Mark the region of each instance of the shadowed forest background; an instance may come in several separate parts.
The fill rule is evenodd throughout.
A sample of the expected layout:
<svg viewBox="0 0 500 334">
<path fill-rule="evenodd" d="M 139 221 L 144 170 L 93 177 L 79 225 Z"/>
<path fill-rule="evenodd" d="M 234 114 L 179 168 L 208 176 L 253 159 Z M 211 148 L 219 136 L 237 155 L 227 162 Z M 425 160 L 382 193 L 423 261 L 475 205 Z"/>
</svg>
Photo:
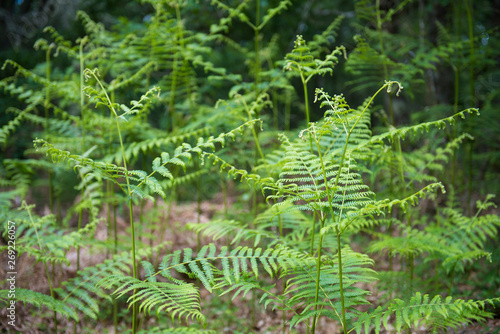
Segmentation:
<svg viewBox="0 0 500 334">
<path fill-rule="evenodd" d="M 374 333 L 500 333 L 500 258 L 498 197 L 500 169 L 500 50 L 498 23 L 500 1 L 442 0 L 279 1 L 269 0 L 17 1 L 3 1 L 0 7 L 0 182 L 1 252 L 0 328 L 10 333 Z M 16 264 L 15 321 L 9 324 L 7 306 L 13 298 L 8 287 L 9 259 Z"/>
</svg>

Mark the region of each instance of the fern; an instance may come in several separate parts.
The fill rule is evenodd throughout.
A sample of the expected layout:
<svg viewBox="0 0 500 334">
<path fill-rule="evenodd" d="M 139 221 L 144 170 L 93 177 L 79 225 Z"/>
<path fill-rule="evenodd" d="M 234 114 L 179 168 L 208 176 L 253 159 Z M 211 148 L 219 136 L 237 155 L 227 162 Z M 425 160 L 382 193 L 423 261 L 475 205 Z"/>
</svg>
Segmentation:
<svg viewBox="0 0 500 334">
<path fill-rule="evenodd" d="M 258 265 L 260 263 L 268 274 L 272 277 L 276 274 L 279 268 L 286 270 L 310 261 L 304 254 L 283 247 L 275 248 L 268 248 L 264 250 L 260 248 L 253 249 L 248 247 L 239 246 L 230 251 L 227 247 L 222 247 L 218 254 L 215 245 L 211 244 L 203 247 L 195 258 L 192 258 L 192 249 L 184 249 L 183 258 L 181 250 L 176 251 L 172 254 L 165 256 L 161 264 L 159 273 L 168 278 L 173 279 L 171 269 L 181 273 L 186 273 L 190 272 L 201 281 L 207 290 L 212 291 L 212 287 L 215 277 L 222 274 L 225 280 L 230 284 L 239 282 L 242 274 L 252 273 L 258 278 L 260 271 Z M 220 261 L 222 265 L 222 272 L 214 268 L 210 261 Z M 250 267 L 247 266 L 249 261 Z"/>
<path fill-rule="evenodd" d="M 24 305 L 29 304 L 40 308 L 45 307 L 52 311 L 64 316 L 67 318 L 71 318 L 76 321 L 80 320 L 77 313 L 73 308 L 69 308 L 67 304 L 59 300 L 55 299 L 50 296 L 41 293 L 26 289 L 16 288 L 15 291 L 15 298 L 16 302 L 23 302 Z M 10 290 L 0 290 L 0 302 L 9 305 L 9 300 L 8 295 L 10 294 Z"/>
<path fill-rule="evenodd" d="M 320 294 L 320 300 L 315 301 L 316 287 L 316 268 L 312 268 L 296 272 L 294 277 L 288 280 L 286 294 L 290 295 L 290 299 L 289 303 L 302 305 L 304 309 L 300 314 L 294 316 L 290 322 L 290 326 L 294 326 L 299 323 L 313 317 L 322 315 L 339 320 L 344 328 L 347 324 L 343 324 L 342 311 L 342 307 L 340 301 L 340 284 L 338 266 L 338 258 L 331 259 L 322 259 L 325 263 L 321 270 L 319 278 Z M 358 313 L 353 307 L 357 305 L 368 304 L 368 302 L 363 296 L 370 293 L 352 285 L 356 282 L 372 282 L 375 280 L 374 271 L 365 267 L 374 263 L 367 256 L 352 251 L 348 246 L 341 253 L 343 257 L 342 262 L 343 268 L 342 272 L 343 278 L 344 307 L 349 310 L 349 315 L 346 319 L 353 317 Z"/>
<path fill-rule="evenodd" d="M 381 328 L 381 321 L 386 329 L 389 329 L 388 321 L 390 316 L 395 315 L 395 328 L 399 334 L 404 326 L 417 328 L 419 324 L 423 324 L 429 328 L 434 332 L 440 329 L 444 329 L 450 327 L 455 329 L 465 323 L 469 323 L 473 321 L 482 321 L 486 318 L 492 317 L 492 313 L 485 310 L 487 304 L 494 306 L 499 300 L 499 298 L 493 298 L 480 301 L 467 301 L 460 299 L 453 300 L 451 296 L 443 300 L 438 294 L 431 299 L 429 295 L 422 295 L 417 292 L 411 299 L 407 301 L 396 299 L 386 308 L 379 307 L 370 314 L 365 312 L 356 322 L 356 329 L 357 333 L 361 333 L 364 328 L 364 333 L 369 333 L 372 323 L 375 327 L 375 333 L 379 333 Z"/>
<path fill-rule="evenodd" d="M 212 292 L 214 287 L 221 288 L 217 281 L 220 277 L 228 284 L 237 284 L 242 280 L 246 280 L 248 275 L 258 277 L 260 272 L 259 264 L 263 266 L 265 272 L 272 276 L 278 273 L 279 269 L 286 271 L 305 265 L 311 264 L 313 259 L 308 258 L 301 253 L 282 247 L 274 249 L 268 248 L 264 250 L 260 248 L 238 247 L 230 251 L 224 246 L 218 253 L 214 244 L 203 246 L 197 256 L 193 258 L 191 249 L 178 250 L 173 253 L 164 257 L 160 265 L 160 271 L 155 272 L 154 267 L 151 263 L 143 261 L 147 280 L 141 281 L 121 274 L 107 276 L 99 281 L 97 286 L 109 289 L 114 287 L 116 295 L 121 296 L 134 291 L 127 301 L 132 305 L 138 303 L 140 310 L 149 312 L 155 308 L 158 313 L 163 310 L 178 318 L 195 319 L 202 323 L 206 320 L 201 312 L 199 302 L 199 292 L 193 285 L 185 283 L 173 276 L 172 270 L 187 274 L 200 280 L 206 289 Z M 172 283 L 158 281 L 156 276 L 160 274 Z M 214 265 L 215 260 L 223 265 L 221 270 L 217 269 Z"/>
<path fill-rule="evenodd" d="M 206 319 L 200 311 L 200 302 L 199 291 L 192 284 L 176 284 L 150 281 L 146 282 L 141 281 L 132 277 L 119 275 L 111 275 L 100 280 L 97 284 L 98 287 L 102 287 L 108 289 L 116 287 L 114 294 L 120 297 L 134 290 L 134 294 L 126 301 L 132 305 L 139 303 L 139 311 L 150 312 L 153 308 L 157 310 L 158 315 L 162 310 L 170 313 L 173 319 L 177 316 L 180 322 L 181 317 L 185 317 L 187 320 L 191 319 L 195 319 L 201 323 L 206 323 Z"/>
<path fill-rule="evenodd" d="M 101 311 L 103 299 L 111 304 L 112 300 L 108 292 L 96 284 L 102 279 L 111 276 L 118 276 L 129 275 L 131 272 L 132 257 L 130 252 L 124 252 L 114 256 L 110 259 L 91 267 L 87 267 L 78 273 L 77 277 L 71 279 L 61 284 L 63 285 L 55 290 L 60 298 L 65 304 L 91 318 L 96 320 Z M 164 245 L 151 249 L 138 251 L 138 257 L 147 257 L 151 256 L 152 251 L 160 251 Z"/>
</svg>

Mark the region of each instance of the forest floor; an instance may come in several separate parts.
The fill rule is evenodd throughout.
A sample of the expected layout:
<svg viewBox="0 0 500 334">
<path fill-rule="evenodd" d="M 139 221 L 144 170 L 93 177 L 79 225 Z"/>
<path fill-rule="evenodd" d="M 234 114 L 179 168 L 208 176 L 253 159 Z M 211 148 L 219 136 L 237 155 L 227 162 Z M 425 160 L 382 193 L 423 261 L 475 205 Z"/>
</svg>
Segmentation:
<svg viewBox="0 0 500 334">
<path fill-rule="evenodd" d="M 218 296 L 210 293 L 201 286 L 202 311 L 206 316 L 211 329 L 215 328 L 222 333 L 261 333 L 276 334 L 281 333 L 282 314 L 281 310 L 264 310 L 256 301 L 253 309 L 250 294 L 245 297 L 238 297 L 231 301 L 231 296 Z M 167 251 L 188 248 L 196 249 L 199 243 L 204 244 L 212 242 L 220 246 L 227 244 L 228 240 L 222 239 L 215 241 L 202 237 L 198 239 L 197 235 L 186 228 L 187 223 L 208 223 L 217 212 L 222 212 L 224 208 L 220 197 L 216 197 L 212 200 L 202 202 L 200 215 L 198 218 L 197 203 L 175 204 L 171 207 L 169 221 L 163 236 L 156 235 L 153 239 L 153 244 L 167 243 Z M 19 306 L 17 313 L 18 319 L 21 319 L 16 329 L 22 334 L 54 333 L 54 323 L 50 312 L 46 310 L 42 313 L 37 309 L 31 306 Z M 19 287 L 29 289 L 46 294 L 50 294 L 43 263 L 36 263 L 24 255 L 17 261 L 21 264 L 18 271 Z M 470 333 L 480 333 L 489 334 L 500 333 L 500 319 L 490 319 L 483 323 L 477 323 L 454 330 L 450 329 L 447 333 L 461 334 Z M 52 284 L 56 285 L 76 275 L 76 262 L 77 252 L 75 248 L 67 253 L 67 257 L 73 265 L 67 266 L 56 266 L 55 271 L 57 280 Z M 88 327 L 82 322 L 76 325 L 76 333 L 115 333 L 112 320 L 101 321 Z M 109 254 L 82 248 L 80 258 L 82 267 L 93 266 L 104 261 Z M 322 317 L 318 325 L 318 334 L 340 333 L 341 328 L 336 321 Z M 59 317 L 59 333 L 74 333 L 74 322 Z M 103 241 L 107 239 L 108 230 L 103 221 L 97 228 L 95 238 Z M 144 327 L 159 326 L 158 318 L 153 314 L 144 317 L 143 322 Z M 129 224 L 122 217 L 118 216 L 117 221 L 120 234 L 125 234 Z M 307 330 L 304 323 L 299 323 L 291 333 L 287 327 L 286 333 L 306 334 Z M 366 298 L 370 301 L 376 301 L 377 294 L 373 286 L 365 286 L 375 293 Z M 1 309 L 0 314 L 0 319 L 6 319 L 6 309 Z M 120 323 L 118 328 L 128 328 L 130 324 L 126 323 Z M 381 333 L 393 333 L 397 332 L 383 329 Z M 281 287 L 281 281 L 275 279 L 276 286 Z M 411 333 L 428 333 L 423 329 Z M 0 331 L 7 328 L 4 324 L 0 324 Z M 286 317 L 289 321 L 293 315 L 286 313 Z M 167 206 L 163 203 L 157 203 L 164 206 L 167 213 Z M 149 207 L 143 207 L 144 212 L 148 211 Z M 106 212 L 102 212 L 102 217 L 106 217 Z M 147 244 L 150 240 L 142 240 Z M 159 219 L 166 220 L 166 216 Z M 139 208 L 134 212 L 139 212 Z"/>
</svg>

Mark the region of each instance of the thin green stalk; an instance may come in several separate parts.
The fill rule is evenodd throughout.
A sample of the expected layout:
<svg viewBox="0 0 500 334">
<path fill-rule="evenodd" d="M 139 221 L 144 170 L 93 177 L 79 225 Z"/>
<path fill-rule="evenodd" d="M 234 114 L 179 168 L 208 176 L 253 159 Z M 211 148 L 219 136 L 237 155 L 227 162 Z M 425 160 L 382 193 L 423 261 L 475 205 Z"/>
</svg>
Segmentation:
<svg viewBox="0 0 500 334">
<path fill-rule="evenodd" d="M 285 327 L 286 321 L 286 306 L 285 299 L 283 299 L 282 308 L 282 334 L 285 334 L 286 330 L 286 325 Z M 282 216 L 278 213 L 279 233 L 280 237 L 282 238 L 284 237 Z M 284 277 L 281 277 L 282 281 L 282 293 L 283 295 L 286 290 L 286 276 L 282 276 Z"/>
<path fill-rule="evenodd" d="M 173 131 L 175 128 L 175 103 L 177 83 L 178 75 L 179 52 L 175 52 L 173 61 L 171 77 L 170 94 L 168 113 L 170 114 L 171 124 L 171 130 Z M 183 39 L 182 35 L 183 31 L 180 19 L 180 11 L 179 6 L 177 3 L 175 6 L 176 11 L 177 25 L 178 30 L 176 36 L 176 40 L 178 40 L 182 48 Z"/>
<path fill-rule="evenodd" d="M 345 313 L 345 309 L 343 285 L 342 264 L 341 255 L 342 257 L 341 242 L 340 238 L 341 234 L 338 226 L 336 227 L 339 264 L 339 282 L 341 305 L 341 325 L 342 325 L 344 334 L 347 334 Z M 332 198 L 329 186 L 322 154 L 321 149 L 319 145 L 319 141 L 315 140 L 317 148 L 325 184 L 325 188 L 331 216 L 335 221 L 335 214 L 333 210 Z M 320 277 L 321 267 L 321 256 L 322 252 L 323 234 L 320 232 L 317 254 L 317 276 L 316 281 L 315 304 L 315 312 L 317 309 L 319 294 Z M 358 119 L 352 129 L 348 132 L 345 145 L 341 159 L 340 165 L 333 189 L 336 189 L 338 185 L 339 179 L 347 150 L 347 144 L 352 131 L 359 120 Z M 314 334 L 317 318 L 316 314 L 313 319 L 312 332 Z M 324 227 L 326 216 L 320 217 L 321 221 L 321 231 Z M 339 218 L 339 224 L 340 222 L 340 216 Z"/>
<path fill-rule="evenodd" d="M 255 147 L 255 165 L 257 165 L 258 161 L 258 157 L 264 161 L 265 158 L 259 142 L 258 134 L 254 125 L 250 127 L 254 139 Z M 248 121 L 253 121 L 255 118 L 252 117 L 252 113 L 251 111 L 244 100 L 242 100 L 242 102 L 247 113 L 248 119 Z"/>
<path fill-rule="evenodd" d="M 376 0 L 376 15 L 377 23 L 376 21 L 378 35 L 382 58 L 383 60 L 382 65 L 383 63 L 384 80 L 388 80 L 388 68 L 386 62 L 386 57 L 383 39 L 382 32 L 382 23 L 380 5 L 380 0 Z M 389 107 L 390 116 L 391 124 L 393 125 L 395 124 L 394 117 L 394 113 L 391 101 L 390 100 Z M 391 96 L 388 97 L 391 99 Z"/>
<path fill-rule="evenodd" d="M 317 262 L 316 283 L 315 301 L 315 305 L 314 309 L 315 311 L 317 310 L 317 306 L 319 299 L 319 284 L 320 280 L 321 264 L 321 257 L 322 245 L 323 237 L 321 233 L 319 237 L 319 242 L 317 252 Z M 313 317 L 311 333 L 315 334 L 315 330 L 317 321 L 317 314 Z M 325 227 L 324 226 L 325 217 L 321 217 L 321 228 Z"/>
<path fill-rule="evenodd" d="M 310 249 L 310 253 L 311 257 L 313 255 L 314 247 L 314 242 L 316 226 L 316 220 L 317 216 L 316 215 L 316 211 L 314 211 L 313 214 L 312 220 L 313 224 L 311 232 L 311 240 Z"/>
<path fill-rule="evenodd" d="M 81 139 L 82 151 L 85 152 L 85 124 L 84 101 L 84 94 L 83 90 L 84 84 L 84 67 L 83 46 L 87 40 L 86 36 L 80 40 L 79 51 L 80 73 L 80 104 L 81 124 L 82 122 L 81 131 Z M 84 208 L 80 208 L 78 220 L 78 231 L 80 231 L 82 223 L 83 209 Z M 80 244 L 77 247 L 77 273 L 80 269 Z M 81 200 L 83 201 L 84 194 L 83 177 L 84 177 L 81 173 L 82 179 Z M 76 334 L 77 327 L 75 321 L 74 329 L 74 333 Z"/>
<path fill-rule="evenodd" d="M 409 287 L 409 292 L 411 296 L 413 293 L 413 286 L 414 268 L 414 256 L 412 255 L 410 255 L 408 260 L 409 268 L 409 276 L 410 280 Z"/>
<path fill-rule="evenodd" d="M 133 278 L 138 279 L 136 259 L 135 231 L 134 219 L 133 214 L 133 204 L 132 197 L 133 193 L 130 186 L 130 182 L 129 178 L 128 173 L 125 173 L 125 177 L 126 181 L 127 189 L 129 212 L 130 225 L 131 229 L 132 255 Z M 114 115 L 118 134 L 122 156 L 123 165 L 125 170 L 128 170 L 127 165 L 126 158 L 123 141 L 120 128 L 118 114 L 114 108 L 113 104 L 100 80 L 98 78 L 95 72 L 89 70 L 85 70 L 95 78 L 101 89 L 105 95 L 106 99 L 108 102 L 109 107 Z M 139 304 L 135 303 L 133 308 L 132 329 L 132 333 L 135 334 L 137 330 L 137 317 L 138 305 Z M 138 289 L 134 289 L 133 294 L 135 295 Z"/>
<path fill-rule="evenodd" d="M 278 106 L 277 93 L 275 92 L 276 93 L 272 94 L 273 115 L 273 126 L 276 131 L 280 130 L 279 129 L 279 123 L 278 112 L 279 114 Z"/>
<path fill-rule="evenodd" d="M 80 245 L 77 245 L 77 273 L 80 269 Z M 83 208 L 80 208 L 80 210 L 78 220 L 78 231 L 80 231 L 82 223 Z M 82 186 L 81 195 L 81 201 L 83 201 L 83 197 L 84 193 L 83 188 Z"/>
<path fill-rule="evenodd" d="M 111 194 L 112 201 L 113 215 L 113 229 L 114 241 L 114 245 L 113 250 L 115 255 L 117 254 L 118 248 L 118 237 L 117 218 L 116 212 L 117 208 L 117 204 L 114 199 L 115 196 L 112 192 Z"/>
<path fill-rule="evenodd" d="M 453 282 L 454 280 L 455 268 L 458 262 L 457 260 L 453 266 L 451 271 L 450 284 L 448 292 L 448 296 L 451 296 L 452 294 Z"/>
<path fill-rule="evenodd" d="M 464 0 L 466 13 L 468 20 L 468 28 L 470 51 L 470 62 L 469 71 L 470 75 L 469 82 L 469 92 L 472 105 L 475 101 L 475 96 L 474 67 L 475 63 L 474 46 L 473 16 L 472 2 L 471 4 L 468 0 Z M 472 193 L 472 158 L 473 144 L 471 141 L 468 146 L 469 146 L 468 163 L 467 200 L 468 214 L 471 215 L 472 209 L 471 195 Z"/>
<path fill-rule="evenodd" d="M 292 94 L 288 91 L 286 92 L 285 109 L 285 123 L 284 127 L 285 131 L 289 131 L 290 130 L 290 126 L 291 108 L 291 98 Z"/>
<path fill-rule="evenodd" d="M 201 211 L 202 213 L 201 207 L 202 197 L 202 193 L 201 188 L 202 190 L 201 183 L 201 176 L 202 175 L 198 176 L 196 180 L 197 196 L 197 224 L 199 225 L 201 221 Z M 197 232 L 197 250 L 198 252 L 201 248 L 201 232 Z M 195 168 L 200 171 L 200 164 L 197 158 L 195 161 Z M 197 282 L 201 283 L 201 280 Z"/>
<path fill-rule="evenodd" d="M 308 98 L 307 81 L 309 81 L 305 79 L 302 70 L 302 68 L 300 68 L 300 75 L 303 86 L 304 96 L 305 110 L 306 116 L 306 120 L 308 126 L 310 122 L 310 115 Z M 311 150 L 312 148 L 312 142 L 311 144 Z"/>
<path fill-rule="evenodd" d="M 109 180 L 106 180 L 106 195 L 107 203 L 106 201 L 107 212 L 106 216 L 107 228 L 107 241 L 109 242 L 111 238 L 112 235 L 111 230 L 112 232 L 112 227 L 111 212 L 112 206 L 110 192 L 111 194 L 111 187 L 110 189 L 111 184 Z M 109 248 L 107 248 L 106 253 L 106 258 L 110 257 L 111 252 L 110 254 Z"/>
<path fill-rule="evenodd" d="M 341 172 L 345 159 L 350 136 L 368 108 L 371 104 L 376 96 L 385 88 L 391 88 L 394 83 L 398 84 L 399 89 L 402 89 L 401 85 L 397 82 L 393 81 L 387 81 L 370 99 L 361 113 L 350 129 L 348 129 L 344 123 L 344 128 L 346 132 L 346 138 L 339 166 L 339 170 L 332 188 L 333 190 L 337 189 L 340 178 Z M 347 334 L 346 324 L 343 281 L 342 255 L 341 242 L 341 232 L 338 224 L 336 228 L 339 265 L 339 282 L 341 305 L 341 320 L 344 334 Z M 331 195 L 332 191 L 328 183 L 327 175 L 319 142 L 319 140 L 315 140 L 316 146 L 324 180 L 325 189 L 329 206 L 330 213 L 334 221 L 335 219 L 335 214 L 333 208 L 333 199 Z M 317 310 L 317 305 L 319 294 L 319 280 L 321 268 L 321 255 L 323 236 L 320 232 L 318 248 L 317 273 L 315 300 L 315 310 Z M 316 314 L 313 319 L 312 332 L 314 334 L 317 316 Z M 323 229 L 326 217 L 322 215 L 321 220 L 321 229 Z M 340 225 L 340 215 L 338 218 Z"/>
<path fill-rule="evenodd" d="M 84 108 L 85 104 L 84 99 L 84 93 L 83 89 L 84 85 L 84 64 L 83 47 L 85 43 L 86 43 L 88 39 L 86 35 L 85 37 L 80 40 L 79 52 L 80 70 L 80 109 L 82 126 L 81 130 L 82 148 L 83 152 L 85 149 L 85 116 Z"/>
<path fill-rule="evenodd" d="M 460 80 L 460 75 L 461 65 L 459 51 L 457 47 L 455 50 L 455 65 L 452 65 L 454 72 L 454 114 L 458 113 L 459 96 Z M 455 13 L 454 18 L 456 18 L 455 25 L 455 41 L 458 42 L 461 38 L 460 34 L 461 20 L 461 1 L 453 2 L 453 6 Z M 453 189 L 455 187 L 456 177 L 456 171 L 457 163 L 456 150 L 454 150 L 452 155 L 451 164 L 450 183 Z M 453 131 L 452 139 L 457 138 L 457 128 L 458 127 L 454 126 L 452 131 Z"/>
<path fill-rule="evenodd" d="M 50 91 L 51 69 L 50 55 L 54 44 L 50 44 L 46 51 L 46 74 L 47 86 L 45 92 L 44 108 L 45 116 L 45 132 L 46 140 L 49 141 L 50 139 L 49 113 L 50 97 Z M 50 211 L 54 213 L 54 199 L 53 178 L 53 174 L 52 170 L 49 170 L 49 203 Z"/>
<path fill-rule="evenodd" d="M 254 29 L 254 36 L 255 58 L 255 65 L 254 69 L 255 75 L 254 89 L 256 99 L 259 94 L 260 74 L 260 51 L 259 40 L 260 28 L 259 30 L 260 22 L 260 0 L 256 0 L 256 17 L 255 21 L 256 21 Z M 257 114 L 257 118 L 259 117 Z"/>
<path fill-rule="evenodd" d="M 228 193 L 227 188 L 228 188 L 226 179 L 225 181 L 224 179 L 222 182 L 223 201 L 223 205 L 224 219 L 228 219 Z"/>
<path fill-rule="evenodd" d="M 256 0 L 256 4 L 254 33 L 255 62 L 254 71 L 254 89 L 255 99 L 257 100 L 259 95 L 260 73 L 260 49 L 259 40 L 260 28 L 259 30 L 260 22 L 260 0 Z M 255 158 L 255 165 L 258 161 L 257 157 L 258 155 L 264 162 L 264 155 L 260 146 L 257 132 L 254 125 L 251 127 L 252 133 L 254 137 L 256 153 Z M 251 310 L 252 325 L 256 324 L 255 323 L 255 292 L 256 291 L 252 290 L 252 312 Z M 256 190 L 253 193 L 253 199 L 254 219 L 257 215 L 257 199 Z M 249 120 L 252 120 L 252 115 L 248 111 Z M 260 112 L 256 111 L 256 118 L 259 118 L 259 113 Z"/>
<path fill-rule="evenodd" d="M 186 51 L 185 47 L 184 34 L 184 28 L 182 22 L 180 8 L 180 6 L 177 2 L 175 5 L 176 16 L 177 28 L 177 32 L 180 48 L 182 50 L 181 54 L 184 54 Z M 191 90 L 191 85 L 188 83 L 186 88 L 187 92 L 189 108 L 192 114 L 194 113 L 194 108 L 195 106 L 193 102 Z M 189 65 L 189 63 L 185 56 L 184 55 L 182 61 L 182 67 L 186 69 Z"/>
</svg>

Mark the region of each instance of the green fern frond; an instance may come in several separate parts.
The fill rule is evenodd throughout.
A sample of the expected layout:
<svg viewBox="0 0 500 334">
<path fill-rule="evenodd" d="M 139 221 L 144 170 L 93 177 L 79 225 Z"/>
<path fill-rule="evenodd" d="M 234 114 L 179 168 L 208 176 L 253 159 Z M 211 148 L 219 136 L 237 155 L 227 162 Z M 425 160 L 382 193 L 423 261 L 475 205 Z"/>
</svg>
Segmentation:
<svg viewBox="0 0 500 334">
<path fill-rule="evenodd" d="M 46 307 L 51 310 L 64 316 L 67 318 L 71 318 L 78 322 L 79 318 L 77 312 L 73 309 L 67 306 L 67 304 L 62 301 L 55 299 L 50 296 L 27 289 L 15 288 L 15 302 L 22 302 L 26 305 L 27 303 L 40 308 L 42 307 Z M 12 292 L 9 290 L 0 290 L 0 302 L 9 305 L 9 300 L 11 300 L 9 296 Z"/>
<path fill-rule="evenodd" d="M 89 15 L 83 11 L 79 10 L 78 12 L 77 10 L 77 18 L 82 21 L 83 24 L 86 32 L 90 36 L 92 40 L 102 40 L 102 34 L 104 33 L 105 29 L 103 24 L 101 23 L 97 23 L 91 19 Z"/>
<path fill-rule="evenodd" d="M 78 273 L 76 277 L 62 283 L 62 286 L 55 289 L 55 291 L 63 302 L 93 319 L 97 319 L 102 305 L 102 299 L 112 304 L 112 298 L 106 290 L 96 285 L 100 280 L 109 276 L 118 276 L 129 275 L 131 271 L 132 257 L 130 252 L 123 252 L 94 266 L 88 267 Z M 151 252 L 160 250 L 166 245 L 160 245 L 151 249 L 139 249 L 136 256 L 144 258 L 151 256 Z"/>
<path fill-rule="evenodd" d="M 279 268 L 285 271 L 307 264 L 311 264 L 314 259 L 310 259 L 305 254 L 284 247 L 268 248 L 266 249 L 245 247 L 239 246 L 230 251 L 225 245 L 218 253 L 216 247 L 212 244 L 203 246 L 196 257 L 192 257 L 192 250 L 187 248 L 184 251 L 178 250 L 164 257 L 157 273 L 171 280 L 176 281 L 172 275 L 171 270 L 183 273 L 189 273 L 200 280 L 208 291 L 212 291 L 215 278 L 221 276 L 230 284 L 239 282 L 243 274 L 251 273 L 257 277 L 261 271 L 259 268 L 259 263 L 272 278 L 277 273 Z M 222 270 L 216 269 L 212 262 L 220 262 L 222 266 Z"/>
<path fill-rule="evenodd" d="M 295 41 L 295 46 L 293 50 L 285 56 L 287 60 L 284 66 L 284 70 L 290 71 L 293 75 L 301 76 L 306 84 L 314 75 L 332 74 L 334 66 L 339 62 L 338 56 L 346 53 L 345 49 L 343 46 L 335 48 L 331 53 L 326 56 L 324 60 L 320 60 L 315 58 L 303 37 L 298 35 Z"/>
<path fill-rule="evenodd" d="M 154 282 L 150 277 L 148 281 L 142 281 L 129 276 L 117 275 L 112 275 L 104 278 L 97 282 L 97 286 L 107 289 L 115 288 L 114 294 L 120 297 L 134 291 L 134 294 L 129 297 L 127 301 L 131 306 L 137 303 L 139 304 L 139 311 L 150 313 L 152 309 L 156 309 L 158 315 L 162 310 L 171 314 L 172 319 L 178 316 L 179 322 L 182 317 L 188 320 L 192 319 L 204 324 L 206 320 L 200 309 L 200 298 L 198 289 L 193 284 L 177 284 L 162 282 Z"/>
<path fill-rule="evenodd" d="M 356 332 L 361 333 L 364 328 L 365 333 L 369 333 L 372 323 L 375 327 L 375 333 L 379 334 L 381 327 L 381 322 L 387 330 L 390 327 L 388 322 L 390 317 L 394 315 L 396 319 L 394 326 L 399 334 L 403 328 L 416 328 L 421 324 L 434 331 L 450 327 L 455 329 L 465 323 L 470 323 L 474 321 L 484 321 L 484 319 L 492 317 L 492 313 L 485 310 L 485 306 L 489 304 L 493 306 L 500 301 L 500 298 L 493 298 L 479 301 L 456 299 L 449 297 L 443 300 L 441 296 L 437 295 L 432 298 L 428 295 L 422 295 L 417 292 L 410 300 L 406 301 L 399 299 L 395 299 L 385 308 L 379 307 L 374 311 L 370 313 L 363 313 L 355 323 Z"/>
<path fill-rule="evenodd" d="M 319 57 L 321 52 L 328 52 L 329 48 L 325 45 L 332 44 L 335 40 L 341 25 L 345 17 L 342 15 L 338 15 L 330 24 L 321 34 L 317 34 L 313 36 L 313 41 L 309 42 L 309 46 L 314 57 Z"/>
<path fill-rule="evenodd" d="M 238 244 L 242 241 L 246 241 L 252 239 L 254 240 L 253 245 L 256 248 L 263 239 L 270 241 L 269 246 L 271 246 L 276 243 L 280 243 L 287 245 L 286 241 L 281 239 L 274 232 L 259 228 L 250 228 L 241 222 L 233 220 L 213 220 L 208 224 L 188 224 L 187 227 L 197 233 L 202 233 L 203 236 L 211 237 L 215 241 L 225 237 L 229 237 L 231 241 L 231 244 Z"/>
<path fill-rule="evenodd" d="M 28 111 L 24 110 L 26 111 L 21 111 L 15 118 L 11 120 L 5 125 L 0 128 L 0 142 L 4 145 L 6 145 L 8 139 L 11 133 L 13 133 L 16 129 L 16 128 L 21 126 L 21 121 L 23 120 L 24 116 L 24 114 Z"/>
<path fill-rule="evenodd" d="M 47 215 L 39 218 L 36 214 L 15 215 L 18 235 L 16 239 L 16 249 L 19 255 L 24 254 L 32 256 L 38 261 L 57 263 L 64 263 L 70 265 L 69 261 L 66 257 L 66 253 L 69 249 L 86 243 L 88 236 L 92 235 L 100 221 L 96 213 L 85 226 L 85 227 L 77 231 L 64 231 L 56 225 L 56 218 L 52 215 Z M 27 208 L 23 206 L 18 211 L 30 211 L 32 207 Z M 0 250 L 6 249 L 8 246 L 3 246 Z"/>
<path fill-rule="evenodd" d="M 320 297 L 317 308 L 315 307 L 316 281 L 316 268 L 312 267 L 308 268 L 304 267 L 301 270 L 294 273 L 295 275 L 287 281 L 287 287 L 285 294 L 289 296 L 288 303 L 296 306 L 303 305 L 304 311 L 299 314 L 294 316 L 291 321 L 291 327 L 314 316 L 322 315 L 342 321 L 340 314 L 340 289 L 338 273 L 338 256 L 330 259 L 325 257 L 323 260 L 324 264 L 321 269 L 319 281 Z M 355 252 L 346 246 L 342 251 L 343 280 L 344 298 L 345 307 L 349 308 L 349 312 L 352 316 L 357 313 L 354 306 L 368 303 L 364 296 L 370 293 L 353 285 L 357 282 L 372 282 L 375 280 L 374 271 L 366 267 L 373 265 L 373 260 L 369 259 L 368 256 Z"/>
<path fill-rule="evenodd" d="M 460 118 L 465 119 L 467 114 L 475 115 L 473 114 L 479 115 L 479 110 L 476 108 L 468 108 L 453 115 L 436 121 L 428 122 L 419 124 L 414 126 L 404 127 L 397 129 L 392 130 L 388 132 L 378 135 L 374 136 L 368 141 L 363 142 L 354 149 L 352 150 L 357 150 L 369 145 L 382 144 L 383 140 L 387 139 L 391 141 L 397 136 L 404 139 L 407 134 L 418 135 L 419 131 L 423 133 L 429 131 L 430 127 L 434 127 L 440 130 L 445 128 L 449 125 L 455 125 L 456 121 Z"/>
<path fill-rule="evenodd" d="M 263 16 L 260 25 L 256 29 L 260 31 L 272 18 L 280 13 L 288 7 L 292 5 L 292 2 L 289 0 L 281 0 L 276 7 L 268 9 L 267 13 Z"/>
<path fill-rule="evenodd" d="M 295 147 L 285 136 L 281 136 L 285 150 L 285 163 L 276 185 L 265 187 L 277 193 L 267 198 L 277 200 L 277 206 L 289 203 L 306 202 L 303 204 L 295 205 L 290 209 L 315 211 L 328 210 L 331 206 L 336 211 L 345 215 L 348 211 L 353 210 L 364 204 L 371 203 L 372 192 L 362 183 L 360 174 L 355 172 L 356 166 L 349 154 L 342 169 L 338 164 L 327 161 L 322 165 L 322 158 L 313 153 L 306 147 Z M 280 201 L 284 195 L 284 200 Z M 326 201 L 327 197 L 331 200 Z M 313 127 L 311 131 L 315 131 Z"/>
<path fill-rule="evenodd" d="M 413 229 L 407 229 L 405 232 L 405 236 L 396 237 L 380 235 L 381 239 L 370 244 L 368 251 L 372 253 L 384 253 L 388 252 L 390 256 L 401 255 L 407 257 L 416 256 L 424 252 L 432 253 L 450 252 L 446 250 L 441 243 L 441 239 L 437 236 Z"/>
<path fill-rule="evenodd" d="M 172 136 L 161 138 L 157 137 L 143 140 L 144 141 L 130 143 L 125 149 L 125 159 L 129 161 L 134 158 L 136 158 L 142 153 L 146 154 L 160 149 L 172 144 L 179 144 L 183 142 L 187 142 L 190 138 L 191 139 L 197 138 L 204 135 L 208 135 L 211 129 L 210 127 L 203 127 L 205 128 L 198 129 L 191 131 Z M 113 161 L 118 162 L 122 161 L 123 158 L 119 149 L 115 155 L 106 157 L 105 161 L 109 162 Z"/>
</svg>

